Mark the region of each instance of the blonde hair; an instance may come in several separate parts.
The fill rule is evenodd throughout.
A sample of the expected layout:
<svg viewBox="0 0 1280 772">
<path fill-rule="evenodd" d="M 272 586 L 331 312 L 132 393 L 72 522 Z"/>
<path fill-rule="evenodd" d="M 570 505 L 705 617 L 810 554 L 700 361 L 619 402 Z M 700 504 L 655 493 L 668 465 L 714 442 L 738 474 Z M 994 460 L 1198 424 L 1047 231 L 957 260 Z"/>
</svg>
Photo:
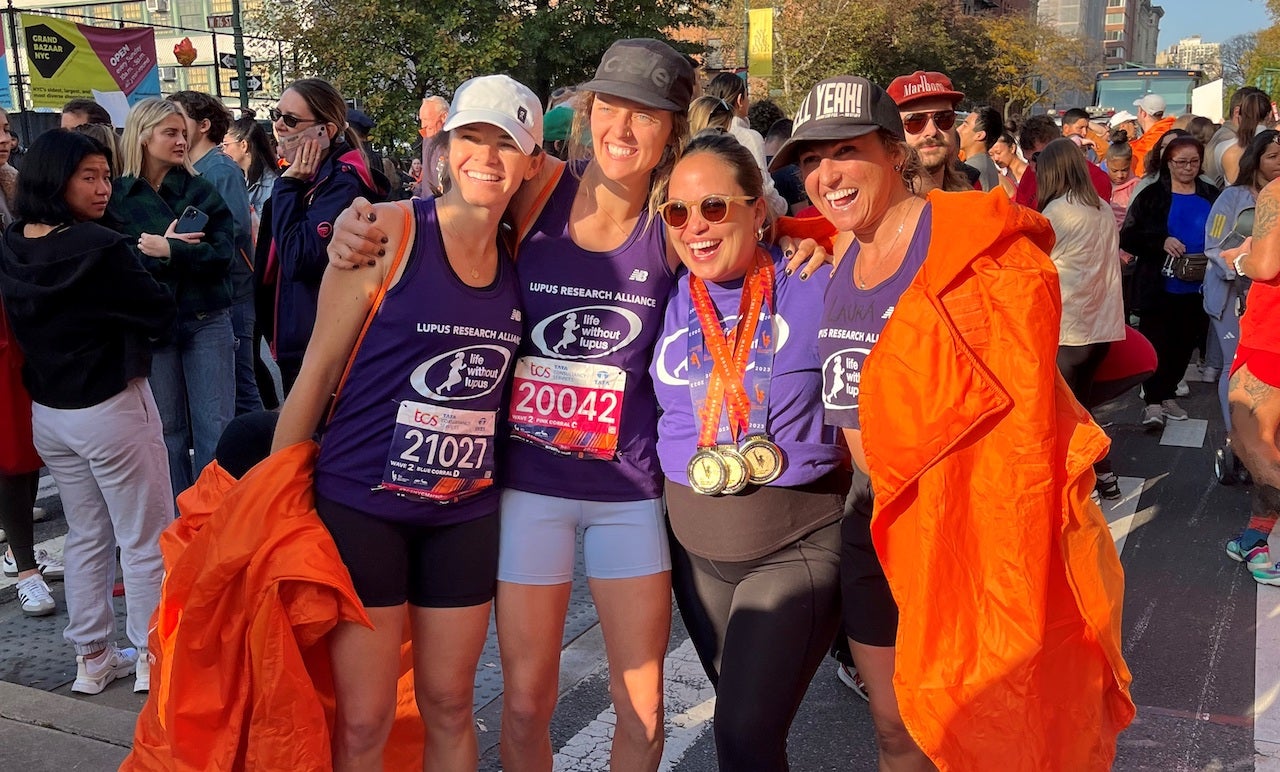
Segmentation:
<svg viewBox="0 0 1280 772">
<path fill-rule="evenodd" d="M 127 117 L 121 141 L 122 150 L 120 167 L 122 176 L 140 177 L 143 173 L 146 154 L 143 142 L 150 140 L 156 126 L 172 116 L 177 116 L 182 119 L 185 133 L 185 116 L 180 106 L 163 98 L 153 97 L 138 102 L 130 111 Z M 189 158 L 189 154 L 184 154 L 182 166 L 190 175 L 196 175 Z"/>
<path fill-rule="evenodd" d="M 731 106 L 722 98 L 711 96 L 702 96 L 692 102 L 689 109 L 689 131 L 691 136 L 695 136 L 702 131 L 708 129 L 717 129 L 728 133 L 735 114 Z"/>
<path fill-rule="evenodd" d="M 690 136 L 688 112 L 684 111 L 663 111 L 670 113 L 672 120 L 671 133 L 659 163 L 651 173 L 648 199 L 646 205 L 650 222 L 656 215 L 657 208 L 663 201 L 665 195 L 659 183 L 668 178 Z M 575 114 L 571 130 L 569 148 L 570 169 L 577 177 L 594 155 L 590 124 L 590 118 L 596 95 L 593 91 L 580 91 L 575 107 Z"/>
</svg>

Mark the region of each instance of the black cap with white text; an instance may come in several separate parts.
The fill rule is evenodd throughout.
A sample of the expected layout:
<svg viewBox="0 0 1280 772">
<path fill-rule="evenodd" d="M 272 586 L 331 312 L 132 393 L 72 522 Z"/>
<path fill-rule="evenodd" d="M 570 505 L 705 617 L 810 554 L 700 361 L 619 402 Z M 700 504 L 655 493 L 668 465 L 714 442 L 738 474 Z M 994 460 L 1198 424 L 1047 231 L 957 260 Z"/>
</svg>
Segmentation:
<svg viewBox="0 0 1280 772">
<path fill-rule="evenodd" d="M 900 140 L 905 136 L 898 108 L 885 90 L 863 78 L 855 76 L 838 76 L 818 82 L 805 97 L 795 115 L 791 137 L 779 150 L 769 166 L 772 172 L 795 162 L 801 146 L 806 142 L 856 138 L 881 129 Z"/>
</svg>

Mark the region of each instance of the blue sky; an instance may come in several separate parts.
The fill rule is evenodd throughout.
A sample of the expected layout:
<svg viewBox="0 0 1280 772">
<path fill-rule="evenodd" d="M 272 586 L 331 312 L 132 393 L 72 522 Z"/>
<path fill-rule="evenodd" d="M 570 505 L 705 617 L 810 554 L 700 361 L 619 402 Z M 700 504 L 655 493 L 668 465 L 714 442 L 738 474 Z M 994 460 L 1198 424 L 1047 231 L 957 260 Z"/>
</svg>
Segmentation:
<svg viewBox="0 0 1280 772">
<path fill-rule="evenodd" d="M 1158 45 L 1161 51 L 1185 37 L 1200 33 L 1206 42 L 1221 42 L 1234 35 L 1257 30 L 1270 25 L 1263 0 L 1214 0 L 1210 3 L 1205 0 L 1153 0 L 1153 4 L 1163 7 L 1165 13 L 1161 21 Z"/>
</svg>

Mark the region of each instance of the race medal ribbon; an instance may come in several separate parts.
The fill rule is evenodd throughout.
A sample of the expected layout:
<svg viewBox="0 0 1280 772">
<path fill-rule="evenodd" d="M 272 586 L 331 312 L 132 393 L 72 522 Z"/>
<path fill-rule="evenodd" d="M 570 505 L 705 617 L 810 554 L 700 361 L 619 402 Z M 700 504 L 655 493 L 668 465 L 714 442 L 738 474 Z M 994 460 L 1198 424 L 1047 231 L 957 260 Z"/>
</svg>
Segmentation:
<svg viewBox="0 0 1280 772">
<path fill-rule="evenodd" d="M 616 456 L 622 405 L 627 376 L 623 369 L 613 366 L 525 355 L 517 361 L 513 376 L 513 390 L 508 413 L 512 437 L 560 454 L 611 461 Z"/>
<path fill-rule="evenodd" d="M 497 421 L 496 412 L 444 408 L 436 405 L 405 400 L 400 403 L 381 488 L 406 495 L 443 503 L 454 502 L 481 492 L 494 484 L 494 432 Z"/>
<path fill-rule="evenodd" d="M 764 475 L 753 474 L 748 458 L 734 444 L 751 433 L 765 433 L 770 379 L 775 343 L 773 316 L 774 266 L 767 253 L 758 249 L 751 272 L 745 277 L 735 327 L 726 335 L 704 281 L 692 275 L 689 282 L 691 303 L 688 330 L 688 363 L 691 397 L 700 423 L 698 449 L 688 467 L 691 487 L 702 494 L 735 493 Z M 755 366 L 751 392 L 746 388 L 745 377 L 749 362 Z M 777 448 L 762 436 L 751 440 Z M 728 442 L 719 442 L 727 434 Z"/>
</svg>

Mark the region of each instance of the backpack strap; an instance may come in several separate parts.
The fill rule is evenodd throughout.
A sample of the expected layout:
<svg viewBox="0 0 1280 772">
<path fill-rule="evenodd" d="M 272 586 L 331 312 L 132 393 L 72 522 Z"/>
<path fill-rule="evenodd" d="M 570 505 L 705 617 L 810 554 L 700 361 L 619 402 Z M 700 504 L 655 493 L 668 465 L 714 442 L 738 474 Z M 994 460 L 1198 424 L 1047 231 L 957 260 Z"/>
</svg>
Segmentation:
<svg viewBox="0 0 1280 772">
<path fill-rule="evenodd" d="M 331 419 L 343 386 L 348 378 L 358 352 L 364 340 L 366 334 L 395 278 L 403 261 L 412 249 L 416 239 L 416 219 L 414 215 L 412 201 L 396 202 L 403 212 L 403 234 L 400 247 L 374 299 L 355 343 L 334 393 L 326 419 L 327 424 Z"/>
</svg>

